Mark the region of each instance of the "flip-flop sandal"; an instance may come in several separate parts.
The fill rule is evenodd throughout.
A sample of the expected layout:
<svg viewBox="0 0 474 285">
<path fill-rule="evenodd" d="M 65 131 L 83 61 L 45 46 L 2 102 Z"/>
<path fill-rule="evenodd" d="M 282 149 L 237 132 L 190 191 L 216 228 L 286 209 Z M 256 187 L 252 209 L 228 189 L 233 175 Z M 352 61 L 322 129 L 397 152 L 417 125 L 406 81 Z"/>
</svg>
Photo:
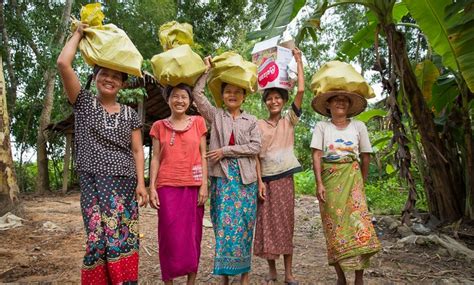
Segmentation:
<svg viewBox="0 0 474 285">
<path fill-rule="evenodd" d="M 285 281 L 284 284 L 287 285 L 299 285 L 299 281 L 295 280 L 291 281 Z"/>
</svg>

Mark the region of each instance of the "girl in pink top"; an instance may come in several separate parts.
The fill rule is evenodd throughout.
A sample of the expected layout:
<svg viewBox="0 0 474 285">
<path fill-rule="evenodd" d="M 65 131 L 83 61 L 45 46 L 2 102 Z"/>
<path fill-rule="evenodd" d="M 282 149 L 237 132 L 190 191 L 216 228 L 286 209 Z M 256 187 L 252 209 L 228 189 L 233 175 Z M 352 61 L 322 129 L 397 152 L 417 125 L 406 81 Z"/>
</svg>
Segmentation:
<svg viewBox="0 0 474 285">
<path fill-rule="evenodd" d="M 149 135 L 153 138 L 153 154 L 150 172 L 150 188 L 157 191 L 150 191 L 150 204 L 158 210 L 158 232 L 159 254 L 162 276 L 162 280 L 167 284 L 172 284 L 174 278 L 185 275 L 188 279 L 187 284 L 195 284 L 200 255 L 200 246 L 202 235 L 202 226 L 204 211 L 204 205 L 208 197 L 207 178 L 207 165 L 205 157 L 206 149 L 206 126 L 203 118 L 199 116 L 190 116 L 185 113 L 192 102 L 191 91 L 189 86 L 182 84 L 166 88 L 166 98 L 171 110 L 171 114 L 169 118 L 157 121 L 153 125 Z"/>
</svg>

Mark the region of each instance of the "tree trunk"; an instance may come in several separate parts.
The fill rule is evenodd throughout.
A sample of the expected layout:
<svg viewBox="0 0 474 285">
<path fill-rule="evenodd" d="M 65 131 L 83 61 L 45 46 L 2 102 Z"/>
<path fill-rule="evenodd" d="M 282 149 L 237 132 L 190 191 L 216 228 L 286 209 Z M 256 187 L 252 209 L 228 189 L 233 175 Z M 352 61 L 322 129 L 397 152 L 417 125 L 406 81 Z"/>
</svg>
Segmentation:
<svg viewBox="0 0 474 285">
<path fill-rule="evenodd" d="M 456 220 L 462 217 L 462 195 L 460 198 L 458 190 L 464 188 L 463 185 L 462 175 L 451 170 L 448 160 L 443 156 L 447 152 L 443 143 L 437 134 L 433 119 L 433 114 L 427 105 L 419 88 L 409 60 L 406 49 L 406 42 L 403 34 L 397 31 L 394 24 L 387 24 L 383 26 L 387 39 L 387 42 L 392 55 L 397 74 L 401 81 L 404 89 L 404 94 L 410 102 L 412 114 L 421 136 L 421 140 L 425 153 L 429 170 L 432 177 L 434 193 L 430 197 L 436 206 L 431 213 L 443 221 L 451 221 Z"/>
<path fill-rule="evenodd" d="M 8 112 L 7 107 L 7 101 L 5 89 L 5 82 L 4 78 L 2 57 L 0 55 L 0 215 L 2 215 L 13 208 L 19 192 L 12 156 L 10 138 L 10 129 Z"/>
<path fill-rule="evenodd" d="M 48 166 L 47 147 L 48 135 L 45 130 L 50 122 L 50 118 L 53 104 L 54 82 L 55 84 L 56 71 L 52 70 L 47 70 L 44 79 L 46 83 L 45 95 L 43 103 L 43 107 L 40 118 L 40 125 L 38 129 L 37 142 L 37 161 L 38 173 L 36 183 L 37 192 L 41 194 L 49 190 L 49 175 Z"/>
<path fill-rule="evenodd" d="M 2 40 L 5 52 L 5 57 L 9 80 L 8 94 L 9 96 L 8 101 L 10 113 L 13 113 L 13 108 L 14 108 L 17 95 L 17 88 L 18 84 L 17 79 L 15 74 L 11 57 L 12 54 L 9 43 L 9 39 L 7 31 L 5 24 L 4 9 L 4 2 L 0 6 L 0 30 L 2 34 Z"/>
<path fill-rule="evenodd" d="M 43 109 L 40 116 L 37 140 L 37 159 L 38 173 L 36 181 L 36 188 L 38 193 L 43 193 L 49 190 L 49 176 L 48 167 L 47 146 L 48 136 L 45 130 L 50 122 L 51 113 L 54 97 L 54 88 L 57 71 L 54 64 L 50 63 L 44 73 L 45 87 L 45 95 L 43 103 Z M 62 15 L 61 22 L 55 35 L 52 40 L 51 47 L 58 46 L 62 46 L 64 43 L 66 26 L 71 14 L 72 0 L 67 0 Z M 32 41 L 30 44 L 34 50 L 34 44 Z"/>
<path fill-rule="evenodd" d="M 473 95 L 465 85 L 463 92 L 466 96 L 463 96 L 462 101 L 461 111 L 462 123 L 464 131 L 465 153 L 464 158 L 465 156 L 465 172 L 466 182 L 465 180 L 466 188 L 466 195 L 465 216 L 469 217 L 472 220 L 474 220 L 474 154 L 474 144 L 472 128 L 472 122 L 469 116 L 469 100 L 472 100 Z"/>
</svg>

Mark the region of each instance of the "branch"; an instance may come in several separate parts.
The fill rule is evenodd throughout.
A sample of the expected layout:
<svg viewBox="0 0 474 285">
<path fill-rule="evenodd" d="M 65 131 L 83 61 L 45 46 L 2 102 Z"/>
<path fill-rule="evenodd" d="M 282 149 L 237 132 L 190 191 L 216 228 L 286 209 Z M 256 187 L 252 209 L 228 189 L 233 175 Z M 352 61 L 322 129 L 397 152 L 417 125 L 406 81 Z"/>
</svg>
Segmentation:
<svg viewBox="0 0 474 285">
<path fill-rule="evenodd" d="M 52 43 L 57 43 L 60 45 L 62 45 L 64 41 L 68 22 L 71 15 L 71 11 L 73 0 L 67 0 L 64 8 L 60 23 L 57 30 L 55 35 L 52 39 Z"/>
</svg>

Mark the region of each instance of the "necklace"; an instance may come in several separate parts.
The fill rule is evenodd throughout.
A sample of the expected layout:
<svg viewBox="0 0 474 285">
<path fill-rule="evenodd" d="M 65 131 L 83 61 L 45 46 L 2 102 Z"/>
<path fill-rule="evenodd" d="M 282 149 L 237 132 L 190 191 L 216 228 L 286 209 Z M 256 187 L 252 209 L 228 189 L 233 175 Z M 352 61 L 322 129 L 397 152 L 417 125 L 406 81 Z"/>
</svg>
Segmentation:
<svg viewBox="0 0 474 285">
<path fill-rule="evenodd" d="M 175 128 L 170 116 L 167 120 L 172 130 L 172 132 L 169 145 L 172 146 L 173 146 L 175 142 L 176 134 L 177 130 L 179 132 L 186 130 L 189 126 L 191 122 L 191 117 L 187 116 L 186 119 L 182 120 L 182 122 L 185 121 L 187 121 L 187 124 L 185 128 L 179 130 L 175 129 Z M 177 121 L 176 123 L 178 123 Z"/>
<path fill-rule="evenodd" d="M 105 129 L 116 129 L 118 126 L 118 119 L 120 115 L 121 111 L 121 107 L 119 105 L 119 112 L 117 113 L 115 113 L 115 119 L 114 124 L 113 126 L 108 124 L 108 120 L 107 117 L 111 117 L 110 116 L 103 105 L 102 105 L 100 101 L 96 96 L 93 101 L 94 110 L 96 107 L 97 109 L 97 103 L 99 100 L 100 108 L 101 106 L 103 116 L 104 124 Z M 129 109 L 125 108 L 125 118 L 126 120 L 128 116 L 127 111 Z"/>
<path fill-rule="evenodd" d="M 115 120 L 113 125 L 109 125 L 108 120 L 109 115 L 105 113 L 107 112 L 105 110 L 104 108 L 103 113 L 104 125 L 106 129 L 116 129 L 118 126 L 118 120 L 120 113 L 118 113 L 114 114 Z"/>
</svg>

